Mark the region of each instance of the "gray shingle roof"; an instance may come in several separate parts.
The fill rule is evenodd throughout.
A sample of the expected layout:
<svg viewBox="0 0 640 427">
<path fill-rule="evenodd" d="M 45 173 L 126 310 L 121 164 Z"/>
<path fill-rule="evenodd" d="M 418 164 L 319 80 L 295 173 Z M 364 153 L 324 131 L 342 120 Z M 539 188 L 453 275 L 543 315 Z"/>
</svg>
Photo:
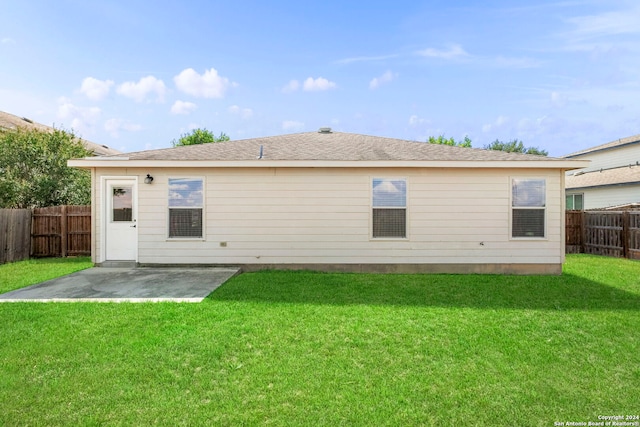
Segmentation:
<svg viewBox="0 0 640 427">
<path fill-rule="evenodd" d="M 585 188 L 611 185 L 632 184 L 640 184 L 640 166 L 625 166 L 612 169 L 607 169 L 600 171 L 593 171 L 580 174 L 568 175 L 565 180 L 565 189 Z"/>
<path fill-rule="evenodd" d="M 640 134 L 632 136 L 615 140 L 607 143 L 586 149 L 576 152 L 568 154 L 562 157 L 566 158 L 570 158 L 593 152 L 611 149 L 630 144 L 640 143 Z"/>
<path fill-rule="evenodd" d="M 5 112 L 0 111 L 0 129 L 5 129 L 14 130 L 20 128 L 31 130 L 35 129 L 40 131 L 49 132 L 53 130 L 53 128 L 33 121 L 29 119 L 22 118 Z M 95 155 L 100 156 L 115 155 L 120 153 L 119 151 L 106 146 L 100 145 L 84 139 L 79 138 L 80 142 L 90 151 Z"/>
<path fill-rule="evenodd" d="M 563 161 L 547 157 L 478 149 L 455 147 L 389 138 L 338 132 L 325 133 L 315 132 L 300 133 L 181 147 L 137 152 L 125 154 L 129 160 L 173 160 L 177 161 L 202 160 L 237 161 L 258 160 L 262 146 L 263 159 L 288 161 L 295 160 L 324 161 L 508 161 Z"/>
</svg>

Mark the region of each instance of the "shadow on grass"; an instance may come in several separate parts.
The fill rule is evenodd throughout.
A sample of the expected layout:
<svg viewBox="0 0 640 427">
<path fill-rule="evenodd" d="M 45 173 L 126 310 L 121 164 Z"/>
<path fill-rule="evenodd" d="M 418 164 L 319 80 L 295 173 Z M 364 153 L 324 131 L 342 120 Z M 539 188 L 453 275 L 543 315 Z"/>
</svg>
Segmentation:
<svg viewBox="0 0 640 427">
<path fill-rule="evenodd" d="M 507 276 L 485 275 L 392 275 L 370 274 L 338 274 L 307 272 L 267 271 L 254 273 L 246 273 L 232 279 L 209 296 L 208 300 L 331 305 L 366 305 L 421 306 L 509 309 L 565 310 L 640 310 L 640 295 L 570 274 L 559 276 Z"/>
</svg>

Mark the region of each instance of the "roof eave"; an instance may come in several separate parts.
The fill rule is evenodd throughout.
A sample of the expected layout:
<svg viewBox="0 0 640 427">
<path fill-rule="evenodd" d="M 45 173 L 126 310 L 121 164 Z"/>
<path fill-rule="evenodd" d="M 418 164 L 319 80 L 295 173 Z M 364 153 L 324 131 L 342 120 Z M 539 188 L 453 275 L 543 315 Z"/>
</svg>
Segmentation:
<svg viewBox="0 0 640 427">
<path fill-rule="evenodd" d="M 590 160 L 490 160 L 464 161 L 447 161 L 443 160 L 435 161 L 426 160 L 414 161 L 333 161 L 309 160 L 245 160 L 227 161 L 205 160 L 129 160 L 125 157 L 109 158 L 102 158 L 89 158 L 68 160 L 68 165 L 72 167 L 85 168 L 115 168 L 119 167 L 162 168 L 301 168 L 309 167 L 318 168 L 364 168 L 381 167 L 390 168 L 394 167 L 401 168 L 512 168 L 557 169 L 570 170 L 583 168 L 589 166 Z"/>
<path fill-rule="evenodd" d="M 604 183 L 598 183 L 587 185 L 581 185 L 569 184 L 566 188 L 566 190 L 574 190 L 589 189 L 598 188 L 613 187 L 632 186 L 636 186 L 640 185 L 640 181 L 628 181 L 624 182 Z"/>
</svg>

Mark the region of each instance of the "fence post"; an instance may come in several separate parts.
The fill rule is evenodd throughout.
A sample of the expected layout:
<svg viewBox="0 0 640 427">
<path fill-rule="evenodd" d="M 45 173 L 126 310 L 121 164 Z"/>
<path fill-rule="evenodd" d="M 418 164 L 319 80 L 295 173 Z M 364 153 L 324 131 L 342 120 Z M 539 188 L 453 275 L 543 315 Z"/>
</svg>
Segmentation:
<svg viewBox="0 0 640 427">
<path fill-rule="evenodd" d="M 623 257 L 628 259 L 630 254 L 629 250 L 629 246 L 630 234 L 629 230 L 630 220 L 630 215 L 629 211 L 624 211 L 622 218 L 622 235 Z"/>
<path fill-rule="evenodd" d="M 586 248 L 587 244 L 586 233 L 587 235 L 587 212 L 585 211 L 581 211 L 581 228 L 580 232 L 581 236 L 580 235 L 581 243 L 581 252 L 584 253 L 588 253 Z"/>
<path fill-rule="evenodd" d="M 30 235 L 30 247 L 29 256 L 31 259 L 34 255 L 34 253 L 36 246 L 35 238 L 34 234 L 34 230 L 36 226 L 36 220 L 35 211 L 34 209 L 30 209 L 31 214 L 30 221 L 30 229 L 29 227 Z"/>
<path fill-rule="evenodd" d="M 579 211 L 579 220 L 575 222 L 578 229 L 576 234 L 578 239 L 578 253 L 584 253 L 584 216 L 585 212 L 583 211 Z"/>
<path fill-rule="evenodd" d="M 68 231 L 67 206 L 63 205 L 61 208 L 61 229 L 60 227 L 61 233 L 61 255 L 64 259 L 67 255 L 67 247 Z"/>
</svg>

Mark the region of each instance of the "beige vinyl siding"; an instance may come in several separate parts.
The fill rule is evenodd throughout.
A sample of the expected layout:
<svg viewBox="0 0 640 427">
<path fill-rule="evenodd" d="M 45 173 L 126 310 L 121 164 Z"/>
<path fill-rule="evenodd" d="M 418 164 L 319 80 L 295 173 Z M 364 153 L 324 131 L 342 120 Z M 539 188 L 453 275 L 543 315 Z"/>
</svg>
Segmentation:
<svg viewBox="0 0 640 427">
<path fill-rule="evenodd" d="M 637 202 L 640 202 L 640 185 L 613 185 L 605 187 L 595 188 L 577 188 L 567 189 L 567 194 L 584 194 L 584 210 L 603 208 Z M 627 166 L 640 161 L 640 144 L 633 144 L 617 148 L 589 153 L 577 157 L 574 159 L 586 159 L 592 162 L 588 168 L 579 169 L 584 172 Z M 567 174 L 574 174 L 578 171 L 571 171 Z"/>
<path fill-rule="evenodd" d="M 387 263 L 413 264 L 482 263 L 539 263 L 558 264 L 563 261 L 562 206 L 561 170 L 497 169 L 327 168 L 217 168 L 133 169 L 103 168 L 96 171 L 95 189 L 96 225 L 102 212 L 102 197 L 99 186 L 101 176 L 139 176 L 138 195 L 139 262 L 151 264 L 328 264 Z M 168 209 L 167 187 L 169 178 L 201 176 L 205 178 L 205 240 L 168 239 L 167 223 Z M 510 239 L 509 220 L 511 177 L 541 177 L 547 180 L 547 238 L 528 241 Z M 371 187 L 373 178 L 391 178 L 406 177 L 409 190 L 407 202 L 408 239 L 388 241 L 371 238 Z M 96 232 L 96 262 L 104 261 L 99 253 L 101 234 Z M 155 178 L 152 185 L 146 185 L 142 181 L 148 172 Z"/>
<path fill-rule="evenodd" d="M 589 160 L 592 162 L 588 167 L 580 170 L 587 172 L 590 171 L 625 166 L 632 164 L 636 164 L 637 161 L 640 161 L 640 144 L 633 144 L 611 149 L 583 154 L 572 159 L 579 160 Z M 568 173 L 576 173 L 572 171 Z"/>
<path fill-rule="evenodd" d="M 583 194 L 584 194 L 584 209 L 595 209 L 621 205 L 636 202 L 640 202 L 640 185 L 635 185 L 613 186 L 597 188 L 587 188 L 575 190 Z"/>
</svg>

